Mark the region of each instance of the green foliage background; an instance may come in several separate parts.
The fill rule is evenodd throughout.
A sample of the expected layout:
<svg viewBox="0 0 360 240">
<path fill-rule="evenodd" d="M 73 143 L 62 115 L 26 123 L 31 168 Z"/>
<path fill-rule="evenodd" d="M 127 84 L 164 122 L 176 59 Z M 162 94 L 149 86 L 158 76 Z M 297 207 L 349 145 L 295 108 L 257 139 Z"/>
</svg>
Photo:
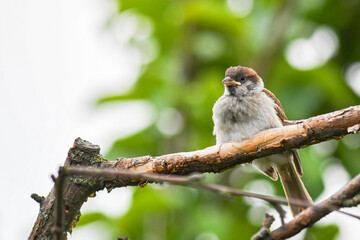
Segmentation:
<svg viewBox="0 0 360 240">
<path fill-rule="evenodd" d="M 350 63 L 360 60 L 360 26 L 358 22 L 360 11 L 360 0 L 328 1 L 272 1 L 266 0 L 254 1 L 253 11 L 243 19 L 230 12 L 226 5 L 226 1 L 214 0 L 181 1 L 177 0 L 118 0 L 118 14 L 129 14 L 137 17 L 140 28 L 150 23 L 152 31 L 149 37 L 143 38 L 133 37 L 128 44 L 137 47 L 146 54 L 154 52 L 152 59 L 143 65 L 140 76 L 132 88 L 124 94 L 103 97 L 98 103 L 100 105 L 115 101 L 145 100 L 153 105 L 159 118 L 163 111 L 170 108 L 175 109 L 181 114 L 185 125 L 181 132 L 171 136 L 165 135 L 157 128 L 156 121 L 145 129 L 129 137 L 115 141 L 106 157 L 113 160 L 117 157 L 131 157 L 145 155 L 160 155 L 173 152 L 188 151 L 199 149 L 215 144 L 215 140 L 212 134 L 212 106 L 223 91 L 222 81 L 226 67 L 240 65 L 249 66 L 255 69 L 264 80 L 265 84 L 282 102 L 289 119 L 300 119 L 336 110 L 353 105 L 359 104 L 359 98 L 346 84 L 344 78 L 344 70 Z M 101 222 L 107 226 L 114 240 L 119 236 L 126 236 L 130 239 L 212 239 L 209 234 L 196 238 L 200 234 L 206 232 L 214 233 L 220 239 L 247 239 L 258 230 L 262 222 L 261 218 L 257 221 L 249 221 L 249 214 L 254 214 L 250 203 L 241 198 L 228 199 L 212 193 L 174 186 L 156 187 L 148 186 L 144 188 L 136 188 L 131 206 L 125 215 L 115 218 L 111 218 L 101 213 L 90 213 L 82 215 L 79 226 L 83 226 L 92 222 Z M 329 164 L 340 164 L 352 177 L 360 171 L 360 137 L 355 135 L 323 146 L 324 152 L 317 151 L 313 146 L 300 150 L 304 171 L 303 180 L 314 200 L 324 190 L 322 173 Z M 323 25 L 331 27 L 336 33 L 339 40 L 339 48 L 337 54 L 325 64 L 312 70 L 302 71 L 295 69 L 286 61 L 285 50 L 289 43 L 296 38 L 309 38 L 315 29 Z M 239 167 L 217 175 L 207 174 L 207 180 L 243 189 L 253 181 L 264 180 L 273 186 L 274 194 L 284 196 L 280 184 L 244 167 Z M 332 225 L 319 227 L 315 225 L 305 234 L 305 239 L 334 239 L 338 231 L 338 226 Z M 261 215 L 270 208 L 263 203 L 257 210 Z M 112 24 L 113 15 L 108 24 Z"/>
</svg>

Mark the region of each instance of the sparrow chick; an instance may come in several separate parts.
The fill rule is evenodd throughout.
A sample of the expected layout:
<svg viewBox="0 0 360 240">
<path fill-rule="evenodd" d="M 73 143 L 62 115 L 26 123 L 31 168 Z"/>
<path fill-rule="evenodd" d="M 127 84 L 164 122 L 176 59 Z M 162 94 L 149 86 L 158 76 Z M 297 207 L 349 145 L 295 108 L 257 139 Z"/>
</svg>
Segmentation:
<svg viewBox="0 0 360 240">
<path fill-rule="evenodd" d="M 282 106 L 278 99 L 269 90 L 265 89 L 263 81 L 253 69 L 246 67 L 239 66 L 228 68 L 225 73 L 225 77 L 222 81 L 225 86 L 224 94 L 217 100 L 213 108 L 214 134 L 216 137 L 216 143 L 219 144 L 232 141 L 239 141 L 253 137 L 258 133 L 266 129 L 275 128 L 285 125 L 284 120 L 287 119 Z M 251 163 L 261 172 L 276 181 L 279 176 L 293 216 L 303 211 L 306 207 L 293 205 L 291 201 L 300 201 L 306 204 L 313 204 L 312 200 L 300 178 L 303 174 L 300 159 L 297 151 L 295 150 L 256 159 Z"/>
</svg>

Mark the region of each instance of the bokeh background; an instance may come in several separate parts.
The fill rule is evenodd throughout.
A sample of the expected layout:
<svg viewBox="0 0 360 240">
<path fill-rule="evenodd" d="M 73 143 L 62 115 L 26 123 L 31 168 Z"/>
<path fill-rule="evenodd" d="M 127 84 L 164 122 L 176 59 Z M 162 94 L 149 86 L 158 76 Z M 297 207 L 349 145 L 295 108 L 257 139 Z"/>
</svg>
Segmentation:
<svg viewBox="0 0 360 240">
<path fill-rule="evenodd" d="M 264 80 L 265 86 L 273 92 L 282 103 L 289 119 L 301 119 L 355 105 L 360 103 L 360 2 L 356 0 L 329 1 L 208 0 L 186 1 L 154 0 L 86 0 L 54 2 L 42 0 L 0 2 L 0 102 L 2 111 L 0 145 L 3 153 L 0 180 L 3 195 L 0 206 L 0 239 L 24 239 L 29 234 L 39 207 L 29 196 L 33 191 L 46 196 L 52 185 L 50 177 L 63 162 L 74 139 L 79 136 L 101 146 L 102 152 L 107 159 L 114 160 L 118 157 L 130 157 L 196 150 L 215 144 L 212 134 L 212 106 L 223 91 L 222 81 L 226 67 L 240 65 L 253 67 Z M 114 190 L 109 194 L 103 191 L 84 205 L 81 218 L 70 239 L 115 239 L 121 235 L 133 239 L 187 239 L 206 240 L 229 239 L 249 239 L 261 226 L 265 212 L 277 215 L 265 202 L 236 197 L 231 199 L 208 192 L 165 184 L 161 186 L 149 185 L 144 188 L 127 188 Z M 330 141 L 299 150 L 304 170 L 303 181 L 315 201 L 320 201 L 333 193 L 360 171 L 360 135 L 350 135 L 339 141 Z M 272 181 L 248 166 L 240 166 L 219 174 L 206 174 L 206 181 L 219 183 L 236 188 L 273 195 L 284 196 L 280 183 Z M 352 239 L 360 235 L 359 220 L 338 213 L 334 213 L 292 239 Z M 359 208 L 347 210 L 360 215 Z M 278 219 L 272 228 L 280 226 Z"/>
</svg>

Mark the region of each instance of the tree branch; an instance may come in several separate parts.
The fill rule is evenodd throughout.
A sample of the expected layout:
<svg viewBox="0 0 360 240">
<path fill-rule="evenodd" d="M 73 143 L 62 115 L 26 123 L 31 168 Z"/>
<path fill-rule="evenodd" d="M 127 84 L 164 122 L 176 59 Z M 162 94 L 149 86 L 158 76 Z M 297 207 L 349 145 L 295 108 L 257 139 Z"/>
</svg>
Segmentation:
<svg viewBox="0 0 360 240">
<path fill-rule="evenodd" d="M 77 166 L 104 169 L 125 169 L 138 173 L 151 173 L 185 175 L 195 172 L 212 172 L 216 173 L 243 163 L 247 163 L 257 158 L 262 157 L 292 149 L 300 148 L 331 139 L 338 139 L 350 133 L 359 133 L 360 121 L 360 106 L 354 106 L 345 109 L 299 121 L 294 124 L 279 128 L 266 130 L 258 134 L 253 138 L 239 142 L 227 143 L 210 147 L 202 150 L 164 155 L 157 157 L 148 156 L 133 158 L 120 158 L 116 161 L 110 162 L 102 158 L 99 147 L 79 138 L 75 140 L 74 146 L 70 149 L 64 167 L 70 167 Z M 74 176 L 67 178 L 64 182 L 63 198 L 64 202 L 64 222 L 65 229 L 63 233 L 64 237 L 77 222 L 80 215 L 80 208 L 89 195 L 106 187 L 110 192 L 112 188 L 138 185 L 142 180 L 129 177 L 83 176 Z M 52 239 L 52 230 L 55 220 L 54 206 L 55 202 L 55 187 L 42 202 L 40 206 L 40 211 L 31 233 L 28 239 Z"/>
<path fill-rule="evenodd" d="M 252 236 L 251 240 L 261 240 L 265 239 L 269 237 L 270 228 L 272 224 L 275 220 L 275 219 L 272 215 L 266 214 L 265 215 L 265 219 L 262 227 L 257 233 Z"/>
<path fill-rule="evenodd" d="M 192 152 L 170 154 L 157 157 L 148 156 L 128 159 L 123 158 L 119 158 L 117 162 L 105 162 L 106 166 L 122 169 L 130 169 L 137 172 L 147 172 L 173 174 L 188 174 L 194 172 L 218 172 L 233 167 L 238 164 L 248 163 L 257 158 L 262 157 L 292 149 L 302 148 L 320 142 L 332 139 L 339 139 L 350 133 L 355 133 L 359 132 L 360 120 L 360 105 L 299 121 L 295 124 L 273 129 L 266 130 L 258 134 L 254 138 L 238 142 L 227 143 Z"/>
<path fill-rule="evenodd" d="M 58 202 L 62 200 L 62 194 L 60 190 L 66 177 L 73 176 L 85 176 L 114 178 L 126 177 L 142 181 L 158 183 L 163 183 L 167 182 L 173 184 L 211 191 L 227 197 L 236 196 L 240 196 L 260 199 L 267 202 L 272 205 L 279 214 L 282 222 L 282 226 L 286 228 L 289 224 L 284 223 L 285 212 L 279 204 L 287 204 L 287 200 L 283 198 L 242 191 L 237 189 L 217 184 L 207 183 L 200 181 L 203 178 L 198 175 L 182 176 L 169 175 L 150 173 L 142 173 L 132 172 L 128 170 L 112 169 L 97 169 L 77 167 L 61 167 L 59 171 L 59 176 L 56 180 L 56 184 L 57 194 L 56 198 Z M 344 207 L 351 207 L 359 205 L 359 192 L 357 192 L 356 188 L 360 188 L 360 180 L 353 182 L 353 184 L 349 183 L 338 193 L 321 203 L 314 206 L 300 201 L 293 200 L 292 204 L 303 206 L 323 209 L 324 207 L 328 212 L 337 211 L 359 219 L 359 217 L 345 212 L 339 211 L 339 208 Z M 251 238 L 259 240 L 271 238 L 269 229 L 272 223 L 274 218 L 267 214 L 263 227 Z M 63 229 L 62 222 L 63 217 L 61 214 L 63 211 L 63 205 L 58 204 L 56 208 L 55 230 Z M 308 218 L 314 218 L 319 217 L 319 219 L 326 215 L 319 215 L 319 212 L 313 211 L 311 216 L 305 216 Z M 338 199 L 337 203 L 333 205 L 333 200 L 337 199 L 337 195 L 341 195 L 342 199 Z M 285 231 L 292 236 L 298 232 L 294 231 Z M 53 231 L 56 239 L 59 239 L 59 232 Z M 292 225 L 303 224 L 303 220 L 298 220 L 299 223 L 295 223 Z M 307 227 L 303 225 L 299 225 L 301 229 Z M 356 178 L 360 178 L 360 173 Z M 355 196 L 352 196 L 352 192 L 354 192 Z M 350 195 L 350 198 L 345 197 Z"/>
<path fill-rule="evenodd" d="M 309 227 L 319 220 L 333 211 L 345 207 L 355 205 L 348 205 L 346 204 L 348 200 L 352 200 L 358 198 L 360 191 L 360 173 L 340 190 L 329 198 L 319 203 L 308 208 L 302 212 L 289 222 L 275 230 L 270 233 L 270 238 L 265 239 L 285 239 L 295 235 L 305 228 Z M 352 203 L 359 204 L 358 199 Z"/>
</svg>

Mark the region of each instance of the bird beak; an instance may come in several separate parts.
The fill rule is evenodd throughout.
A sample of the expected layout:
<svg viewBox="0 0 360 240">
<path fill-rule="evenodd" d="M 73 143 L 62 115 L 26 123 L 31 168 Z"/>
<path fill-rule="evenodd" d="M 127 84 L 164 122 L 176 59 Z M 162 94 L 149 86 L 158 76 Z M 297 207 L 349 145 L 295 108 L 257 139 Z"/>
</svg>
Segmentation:
<svg viewBox="0 0 360 240">
<path fill-rule="evenodd" d="M 237 85 L 239 86 L 242 84 L 239 82 L 237 82 L 229 77 L 226 77 L 226 78 L 222 80 L 222 81 L 224 85 L 230 87 L 228 86 L 233 86 Z"/>
</svg>

